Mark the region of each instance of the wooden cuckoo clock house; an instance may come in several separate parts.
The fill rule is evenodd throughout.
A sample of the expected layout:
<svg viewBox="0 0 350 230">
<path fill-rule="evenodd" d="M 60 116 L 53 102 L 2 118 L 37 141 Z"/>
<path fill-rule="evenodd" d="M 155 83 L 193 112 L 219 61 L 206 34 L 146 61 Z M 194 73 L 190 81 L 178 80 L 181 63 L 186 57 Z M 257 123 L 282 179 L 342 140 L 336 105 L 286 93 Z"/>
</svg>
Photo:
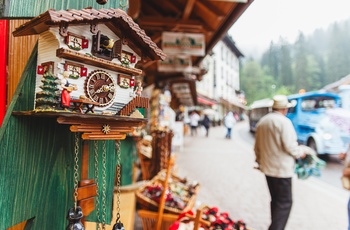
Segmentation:
<svg viewBox="0 0 350 230">
<path fill-rule="evenodd" d="M 148 99 L 135 94 L 136 78 L 142 75 L 142 70 L 136 68 L 137 62 L 142 61 L 165 59 L 165 55 L 135 22 L 123 11 L 119 9 L 103 9 L 97 10 L 88 8 L 81 10 L 49 10 L 24 24 L 13 32 L 13 36 L 21 36 L 39 34 L 34 106 L 33 111 L 51 111 L 74 112 L 86 114 L 119 115 L 130 116 L 136 108 L 143 108 L 148 106 Z"/>
</svg>

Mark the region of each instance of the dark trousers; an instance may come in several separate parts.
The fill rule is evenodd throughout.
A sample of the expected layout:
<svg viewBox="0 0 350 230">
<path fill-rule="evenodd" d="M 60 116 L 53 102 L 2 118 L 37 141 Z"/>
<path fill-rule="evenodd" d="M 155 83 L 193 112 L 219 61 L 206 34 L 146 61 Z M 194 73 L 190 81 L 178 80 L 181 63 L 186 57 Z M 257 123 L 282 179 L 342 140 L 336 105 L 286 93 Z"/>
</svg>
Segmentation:
<svg viewBox="0 0 350 230">
<path fill-rule="evenodd" d="M 206 131 L 206 137 L 208 137 L 209 131 L 209 126 L 204 126 L 204 127 Z"/>
<path fill-rule="evenodd" d="M 284 230 L 288 220 L 290 213 L 292 205 L 292 178 L 278 178 L 266 176 L 266 178 L 271 197 L 271 224 L 268 230 Z"/>
<path fill-rule="evenodd" d="M 227 128 L 226 138 L 230 139 L 231 137 L 231 132 L 232 128 Z"/>
</svg>

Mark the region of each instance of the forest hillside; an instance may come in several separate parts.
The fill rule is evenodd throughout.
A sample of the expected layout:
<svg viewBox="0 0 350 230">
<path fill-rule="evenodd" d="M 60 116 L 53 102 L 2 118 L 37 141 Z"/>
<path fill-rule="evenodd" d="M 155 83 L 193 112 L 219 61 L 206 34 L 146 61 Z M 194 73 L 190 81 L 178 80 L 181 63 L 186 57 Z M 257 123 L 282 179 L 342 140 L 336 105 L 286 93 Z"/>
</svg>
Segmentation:
<svg viewBox="0 0 350 230">
<path fill-rule="evenodd" d="M 350 20 L 331 24 L 327 29 L 318 29 L 308 36 L 301 32 L 294 43 L 290 43 L 281 38 L 278 42 L 271 42 L 269 47 L 265 50 L 260 58 L 246 57 L 242 62 L 240 77 L 240 85 L 245 94 L 248 104 L 260 99 L 270 97 L 275 94 L 292 94 L 297 93 L 301 90 L 312 91 L 320 89 L 324 86 L 340 79 L 350 73 Z"/>
</svg>

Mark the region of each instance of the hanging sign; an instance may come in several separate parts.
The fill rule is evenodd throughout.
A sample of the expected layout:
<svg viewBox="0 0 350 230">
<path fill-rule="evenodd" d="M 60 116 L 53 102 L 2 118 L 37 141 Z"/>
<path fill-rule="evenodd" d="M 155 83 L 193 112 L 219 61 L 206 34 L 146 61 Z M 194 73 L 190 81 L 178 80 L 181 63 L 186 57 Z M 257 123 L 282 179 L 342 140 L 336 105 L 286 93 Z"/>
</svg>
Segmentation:
<svg viewBox="0 0 350 230">
<path fill-rule="evenodd" d="M 186 54 L 194 56 L 204 56 L 205 54 L 205 39 L 204 34 L 194 33 L 183 33 L 167 32 L 163 32 L 162 35 L 162 49 L 164 53 L 169 54 Z"/>
<path fill-rule="evenodd" d="M 187 55 L 176 55 L 172 56 L 168 55 L 166 59 L 163 61 L 159 61 L 158 66 L 158 71 L 163 72 L 185 72 L 190 70 L 192 66 L 191 57 Z"/>
</svg>

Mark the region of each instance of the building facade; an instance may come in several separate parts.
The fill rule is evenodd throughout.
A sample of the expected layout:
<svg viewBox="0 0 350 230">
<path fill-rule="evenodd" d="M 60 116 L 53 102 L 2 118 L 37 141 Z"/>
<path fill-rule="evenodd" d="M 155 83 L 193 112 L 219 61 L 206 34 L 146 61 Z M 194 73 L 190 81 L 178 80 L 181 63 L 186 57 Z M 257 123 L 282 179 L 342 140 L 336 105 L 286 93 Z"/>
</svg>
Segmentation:
<svg viewBox="0 0 350 230">
<path fill-rule="evenodd" d="M 202 68 L 206 69 L 207 71 L 206 75 L 204 75 L 202 80 L 196 83 L 198 95 L 202 95 L 209 98 L 214 99 L 217 103 L 211 106 L 212 109 L 218 112 L 220 119 L 229 111 L 234 111 L 241 113 L 245 107 L 245 101 L 243 92 L 240 89 L 240 79 L 239 75 L 240 71 L 240 58 L 244 57 L 235 45 L 234 40 L 227 34 L 223 39 L 219 41 L 213 49 L 204 59 L 202 63 Z"/>
</svg>

